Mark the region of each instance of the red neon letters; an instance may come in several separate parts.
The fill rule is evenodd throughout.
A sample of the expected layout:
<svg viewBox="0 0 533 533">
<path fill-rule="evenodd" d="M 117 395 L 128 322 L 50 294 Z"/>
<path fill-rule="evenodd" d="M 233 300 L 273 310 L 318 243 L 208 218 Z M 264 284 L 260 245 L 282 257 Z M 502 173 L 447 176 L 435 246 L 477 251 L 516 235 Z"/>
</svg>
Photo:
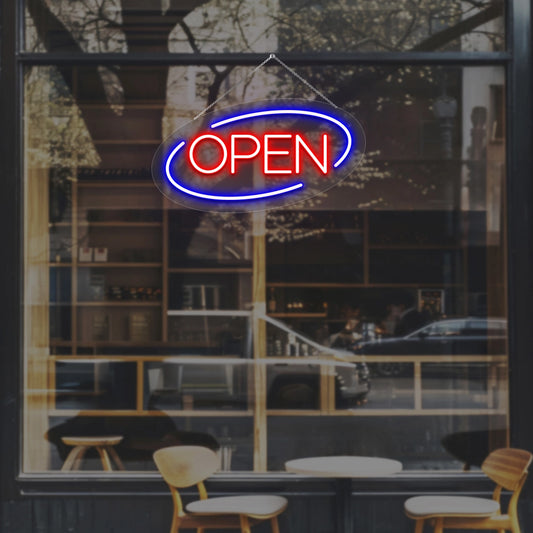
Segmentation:
<svg viewBox="0 0 533 533">
<path fill-rule="evenodd" d="M 314 150 L 301 134 L 283 133 L 266 133 L 260 136 L 249 133 L 233 133 L 226 139 L 211 133 L 206 133 L 196 137 L 190 145 L 187 152 L 188 160 L 191 166 L 199 173 L 205 175 L 212 175 L 224 170 L 233 175 L 237 173 L 240 162 L 251 161 L 257 158 L 263 158 L 261 167 L 265 176 L 272 176 L 276 177 L 298 175 L 304 170 L 304 157 L 313 169 L 323 175 L 327 175 L 330 164 L 329 134 L 323 134 L 321 140 L 321 149 Z M 205 147 L 209 149 L 211 154 L 216 152 L 217 156 L 211 156 L 209 163 L 202 160 L 202 151 Z"/>
</svg>

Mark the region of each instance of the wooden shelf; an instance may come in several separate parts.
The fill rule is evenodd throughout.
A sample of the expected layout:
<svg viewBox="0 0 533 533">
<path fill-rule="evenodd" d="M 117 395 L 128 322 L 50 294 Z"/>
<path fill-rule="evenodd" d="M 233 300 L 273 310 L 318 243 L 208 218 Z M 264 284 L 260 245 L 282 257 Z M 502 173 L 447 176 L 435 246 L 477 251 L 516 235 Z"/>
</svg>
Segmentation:
<svg viewBox="0 0 533 533">
<path fill-rule="evenodd" d="M 208 309 L 204 310 L 167 310 L 167 316 L 172 316 L 211 317 L 223 316 L 236 317 L 251 317 L 252 313 L 251 311 L 235 310 L 213 310 Z"/>
<path fill-rule="evenodd" d="M 163 263 L 157 262 L 105 262 L 79 262 L 75 265 L 79 268 L 161 268 Z"/>
<path fill-rule="evenodd" d="M 386 417 L 397 416 L 472 416 L 505 415 L 507 411 L 503 409 L 485 408 L 468 408 L 422 409 L 386 409 L 370 408 L 362 406 L 344 410 L 332 410 L 328 411 L 314 410 L 288 410 L 279 409 L 266 411 L 267 416 L 336 416 L 342 417 L 351 416 L 365 417 L 374 416 Z"/>
<path fill-rule="evenodd" d="M 125 177 L 118 181 L 115 176 L 107 178 L 103 176 L 101 179 L 88 179 L 80 178 L 76 181 L 78 188 L 149 188 L 154 190 L 154 192 L 157 190 L 151 176 L 141 177 Z"/>
<path fill-rule="evenodd" d="M 234 355 L 213 356 L 197 355 L 104 355 L 53 355 L 49 356 L 50 360 L 55 361 L 67 362 L 74 361 L 89 361 L 122 362 L 162 362 L 173 363 L 192 364 L 197 362 L 219 364 L 219 363 L 232 364 L 243 364 L 249 361 L 236 354 Z"/>
<path fill-rule="evenodd" d="M 254 270 L 250 267 L 220 267 L 202 267 L 194 268 L 196 267 L 177 268 L 173 267 L 166 270 L 170 273 L 183 273 L 206 274 L 233 273 L 247 273 L 251 274 Z"/>
<path fill-rule="evenodd" d="M 267 315 L 275 318 L 326 318 L 326 313 L 297 313 L 285 312 L 287 313 L 279 312 L 269 313 Z"/>
<path fill-rule="evenodd" d="M 445 245 L 429 244 L 393 244 L 389 245 L 385 244 L 368 245 L 370 250 L 434 250 L 441 250 L 445 251 L 454 250 L 458 250 L 464 248 L 460 245 L 453 245 L 449 244 Z"/>
<path fill-rule="evenodd" d="M 220 345 L 214 342 L 208 343 L 204 341 L 163 341 L 155 339 L 142 342 L 125 340 L 121 341 L 82 341 L 78 340 L 74 343 L 71 341 L 50 341 L 50 346 L 57 347 L 64 346 L 66 347 L 76 345 L 78 349 L 94 349 L 106 347 L 115 348 L 124 347 L 161 348 L 159 347 L 178 348 L 215 348 Z M 101 357 L 124 357 L 118 356 L 104 355 Z M 152 360 L 156 357 L 161 356 L 147 356 Z M 139 356 L 125 356 L 129 358 Z M 60 355 L 59 357 L 65 357 L 64 355 Z M 73 355 L 68 357 L 77 357 Z"/>
<path fill-rule="evenodd" d="M 162 143 L 161 139 L 93 139 L 94 144 L 99 145 L 116 145 L 120 146 L 125 145 L 130 145 L 134 146 L 139 145 L 158 145 Z"/>
<path fill-rule="evenodd" d="M 84 302 L 82 301 L 73 303 L 72 305 L 77 306 L 82 306 L 99 307 L 103 306 L 110 307 L 125 307 L 123 306 L 132 307 L 153 307 L 162 305 L 162 301 L 148 301 L 126 300 L 121 300 L 119 301 L 90 301 Z"/>
<path fill-rule="evenodd" d="M 89 268 L 157 268 L 161 268 L 163 263 L 155 262 L 78 262 L 74 263 L 70 262 L 50 262 L 49 267 L 68 267 Z"/>
<path fill-rule="evenodd" d="M 73 263 L 69 262 L 50 262 L 49 265 L 51 267 L 72 267 L 73 265 Z"/>
<path fill-rule="evenodd" d="M 50 339 L 49 343 L 51 347 L 68 347 L 72 346 L 73 342 L 72 340 L 54 339 Z"/>
<path fill-rule="evenodd" d="M 74 416 L 87 417 L 110 416 L 135 416 L 152 417 L 163 416 L 188 417 L 252 417 L 254 412 L 250 410 L 231 410 L 225 409 L 199 410 L 147 410 L 106 410 L 104 409 L 96 410 L 58 409 L 51 409 L 47 412 L 49 416 Z"/>
<path fill-rule="evenodd" d="M 166 102 L 156 103 L 149 103 L 154 101 L 149 101 L 145 103 L 131 103 L 128 101 L 124 106 L 125 110 L 135 109 L 158 110 L 164 110 L 167 106 Z M 102 110 L 108 112 L 109 110 L 109 104 L 106 104 L 88 101 L 80 101 L 83 102 L 79 104 L 80 107 L 89 109 L 93 110 Z"/>
<path fill-rule="evenodd" d="M 463 287 L 463 284 L 453 284 L 433 283 L 429 282 L 425 283 L 362 283 L 340 282 L 267 282 L 267 287 L 294 288 L 410 288 L 414 289 L 431 287 L 432 288 L 446 288 Z"/>
<path fill-rule="evenodd" d="M 114 221 L 96 222 L 81 220 L 83 221 L 78 221 L 78 226 L 105 227 L 110 227 L 117 228 L 115 227 L 126 228 L 134 228 L 143 227 L 162 228 L 162 222 L 155 221 L 151 222 L 137 221 Z"/>
</svg>

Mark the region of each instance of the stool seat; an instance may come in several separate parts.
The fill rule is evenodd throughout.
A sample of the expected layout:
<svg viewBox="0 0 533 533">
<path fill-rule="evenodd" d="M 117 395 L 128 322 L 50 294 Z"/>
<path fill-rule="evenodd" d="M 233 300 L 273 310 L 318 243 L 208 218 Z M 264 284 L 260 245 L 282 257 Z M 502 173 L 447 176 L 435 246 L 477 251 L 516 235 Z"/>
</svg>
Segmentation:
<svg viewBox="0 0 533 533">
<path fill-rule="evenodd" d="M 100 457 L 104 471 L 113 471 L 110 458 L 111 457 L 120 471 L 125 469 L 114 447 L 122 441 L 124 437 L 120 435 L 113 435 L 109 436 L 66 436 L 61 438 L 63 443 L 73 447 L 60 470 L 65 471 L 78 470 L 87 451 L 91 448 L 95 448 Z"/>
<path fill-rule="evenodd" d="M 62 442 L 67 445 L 74 446 L 96 446 L 100 445 L 102 446 L 115 445 L 119 443 L 123 440 L 124 436 L 106 436 L 86 437 L 82 437 L 66 436 L 61 438 Z"/>
</svg>

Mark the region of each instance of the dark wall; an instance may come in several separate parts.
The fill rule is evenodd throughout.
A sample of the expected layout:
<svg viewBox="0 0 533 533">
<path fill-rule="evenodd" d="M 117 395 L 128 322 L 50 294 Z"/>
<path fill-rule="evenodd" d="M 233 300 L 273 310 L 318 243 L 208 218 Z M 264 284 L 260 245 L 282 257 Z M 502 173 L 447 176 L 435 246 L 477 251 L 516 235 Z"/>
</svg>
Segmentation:
<svg viewBox="0 0 533 533">
<path fill-rule="evenodd" d="M 154 481 L 140 485 L 123 481 L 123 494 L 113 492 L 119 490 L 120 482 L 112 482 L 107 494 L 102 494 L 101 483 L 99 493 L 91 494 L 90 486 L 75 488 L 76 482 L 71 483 L 73 491 L 88 491 L 83 495 L 70 495 L 66 483 L 63 488 L 56 487 L 55 495 L 44 495 L 40 490 L 50 491 L 44 486 L 35 493 L 3 502 L 1 509 L 3 517 L 0 529 L 1 533 L 147 533 L 165 533 L 169 532 L 172 513 L 171 498 L 163 483 Z M 353 481 L 352 488 L 353 531 L 360 533 L 412 533 L 414 523 L 403 514 L 403 503 L 409 497 L 430 492 L 444 494 L 465 494 L 490 497 L 492 485 L 479 475 L 460 473 L 414 479 L 404 476 L 395 480 Z M 241 481 L 219 479 L 208 482 L 207 487 L 211 497 L 240 493 L 280 493 L 289 499 L 289 508 L 280 516 L 280 529 L 282 533 L 332 533 L 336 532 L 337 486 L 334 480 L 309 479 L 296 477 L 289 481 L 285 475 L 277 480 L 260 476 L 255 483 L 251 477 Z M 520 511 L 522 531 L 527 532 L 533 529 L 533 479 L 531 479 L 521 500 Z M 268 524 L 261 524 L 252 529 L 256 533 L 270 532 Z M 183 494 L 185 503 L 195 497 L 194 492 L 187 492 Z"/>
<path fill-rule="evenodd" d="M 3 518 L 2 533 L 112 533 L 120 532 L 137 533 L 168 533 L 170 528 L 171 510 L 170 497 L 162 495 L 124 497 L 104 497 L 100 496 L 76 498 L 68 497 L 34 497 L 15 502 L 4 502 L 2 509 Z M 361 533 L 413 533 L 415 524 L 403 514 L 403 503 L 407 495 L 357 496 L 352 498 L 354 514 L 354 531 Z M 332 495 L 316 495 L 289 496 L 289 508 L 280 518 L 280 532 L 285 533 L 333 533 L 335 529 L 334 500 Z M 520 511 L 522 531 L 530 531 L 533 526 L 533 499 L 523 499 Z M 265 533 L 269 531 L 269 524 L 262 524 L 253 528 L 254 533 Z"/>
</svg>

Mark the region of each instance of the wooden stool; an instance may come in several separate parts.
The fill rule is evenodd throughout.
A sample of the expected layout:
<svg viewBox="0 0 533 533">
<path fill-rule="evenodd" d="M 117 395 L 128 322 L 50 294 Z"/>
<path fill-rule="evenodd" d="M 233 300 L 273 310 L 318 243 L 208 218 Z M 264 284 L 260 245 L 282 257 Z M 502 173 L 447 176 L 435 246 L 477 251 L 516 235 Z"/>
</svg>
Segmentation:
<svg viewBox="0 0 533 533">
<path fill-rule="evenodd" d="M 62 471 L 79 470 L 82 460 L 89 448 L 93 447 L 98 451 L 103 467 L 104 471 L 113 471 L 109 455 L 112 458 L 119 470 L 125 470 L 121 460 L 113 446 L 119 443 L 123 440 L 123 436 L 78 437 L 70 436 L 66 436 L 61 439 L 64 444 L 75 447 L 70 452 L 65 461 L 61 469 Z"/>
</svg>

